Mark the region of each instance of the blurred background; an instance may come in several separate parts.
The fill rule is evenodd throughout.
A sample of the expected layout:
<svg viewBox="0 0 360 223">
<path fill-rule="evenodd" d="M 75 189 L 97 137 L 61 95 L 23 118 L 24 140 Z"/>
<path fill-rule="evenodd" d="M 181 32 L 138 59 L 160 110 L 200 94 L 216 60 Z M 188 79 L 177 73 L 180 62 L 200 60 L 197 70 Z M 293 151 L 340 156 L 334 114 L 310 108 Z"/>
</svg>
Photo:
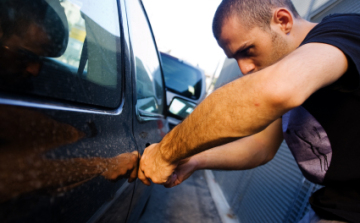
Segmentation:
<svg viewBox="0 0 360 223">
<path fill-rule="evenodd" d="M 230 62 L 226 62 L 226 57 L 214 38 L 212 32 L 212 19 L 218 5 L 220 4 L 221 0 L 142 0 L 148 14 L 159 50 L 185 61 L 204 70 L 206 78 L 207 89 L 211 91 L 212 87 L 209 85 L 214 85 L 224 65 L 228 66 Z M 311 21 L 318 22 L 325 16 L 330 13 L 339 12 L 359 12 L 359 1 L 355 0 L 292 0 L 295 6 L 301 16 Z M 240 72 L 235 68 L 230 69 L 236 73 Z M 232 78 L 223 81 L 227 82 Z M 227 76 L 222 78 L 228 79 Z"/>
<path fill-rule="evenodd" d="M 144 0 L 143 2 L 150 20 L 159 50 L 169 54 L 203 69 L 205 73 L 207 86 L 210 85 L 213 74 L 220 69 L 225 58 L 224 54 L 214 38 L 212 32 L 212 21 L 215 11 L 222 0 L 198 0 L 194 1 L 190 0 Z"/>
</svg>

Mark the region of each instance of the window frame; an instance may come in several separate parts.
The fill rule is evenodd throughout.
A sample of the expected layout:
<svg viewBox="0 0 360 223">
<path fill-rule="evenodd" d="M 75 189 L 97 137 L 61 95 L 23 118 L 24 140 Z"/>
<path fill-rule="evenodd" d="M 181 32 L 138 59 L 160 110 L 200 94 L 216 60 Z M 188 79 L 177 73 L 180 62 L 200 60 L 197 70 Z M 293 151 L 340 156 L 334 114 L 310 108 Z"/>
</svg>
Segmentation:
<svg viewBox="0 0 360 223">
<path fill-rule="evenodd" d="M 162 62 L 159 50 L 158 49 L 153 31 L 146 11 L 143 3 L 142 0 L 131 0 L 134 1 L 138 1 L 140 5 L 141 9 L 144 14 L 148 28 L 149 28 L 153 43 L 156 51 L 157 59 L 159 63 L 159 68 L 161 76 L 163 88 L 162 90 L 163 98 L 163 109 L 160 114 L 145 111 L 138 108 L 137 100 L 136 81 L 136 76 L 135 61 L 136 61 L 132 46 L 132 40 L 130 40 L 131 56 L 132 64 L 133 64 L 132 68 L 133 72 L 132 72 L 134 79 L 133 86 L 135 109 L 136 116 L 139 122 L 144 122 L 153 120 L 157 120 L 166 119 L 167 115 L 168 106 L 166 102 L 167 102 L 166 93 L 166 87 L 165 82 Z M 129 34 L 129 38 L 131 39 L 131 34 Z M 126 7 L 128 7 L 128 4 L 126 4 Z M 126 2 L 130 0 L 125 0 Z"/>
</svg>

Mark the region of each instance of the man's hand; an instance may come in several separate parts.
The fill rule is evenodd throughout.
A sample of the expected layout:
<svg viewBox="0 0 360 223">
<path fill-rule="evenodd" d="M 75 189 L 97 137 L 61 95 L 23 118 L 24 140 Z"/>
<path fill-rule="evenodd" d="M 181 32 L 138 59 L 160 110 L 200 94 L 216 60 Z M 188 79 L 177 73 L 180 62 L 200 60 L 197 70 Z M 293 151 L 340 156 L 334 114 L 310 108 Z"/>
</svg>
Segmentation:
<svg viewBox="0 0 360 223">
<path fill-rule="evenodd" d="M 164 184 L 165 187 L 170 188 L 176 186 L 180 184 L 187 179 L 193 174 L 193 172 L 197 170 L 197 162 L 195 158 L 193 157 L 189 157 L 191 158 L 187 158 L 180 161 L 178 165 L 170 179 L 166 184 Z"/>
<path fill-rule="evenodd" d="M 138 178 L 145 184 L 149 186 L 151 184 L 149 178 L 153 183 L 160 184 L 164 184 L 168 183 L 168 182 L 178 164 L 179 163 L 170 163 L 164 159 L 160 150 L 158 144 L 153 144 L 146 148 L 142 156 L 140 161 L 140 165 L 138 174 Z"/>
</svg>

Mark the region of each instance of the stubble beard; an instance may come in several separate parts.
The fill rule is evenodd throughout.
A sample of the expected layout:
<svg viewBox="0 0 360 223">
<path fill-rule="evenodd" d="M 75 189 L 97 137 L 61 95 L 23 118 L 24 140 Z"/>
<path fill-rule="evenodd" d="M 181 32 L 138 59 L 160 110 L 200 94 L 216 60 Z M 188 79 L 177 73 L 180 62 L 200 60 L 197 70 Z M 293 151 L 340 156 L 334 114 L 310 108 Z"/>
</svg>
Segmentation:
<svg viewBox="0 0 360 223">
<path fill-rule="evenodd" d="M 284 38 L 278 34 L 274 32 L 271 31 L 270 36 L 271 34 L 272 42 L 272 46 L 273 50 L 268 62 L 266 66 L 266 67 L 271 65 L 279 61 L 291 52 L 288 44 Z"/>
</svg>

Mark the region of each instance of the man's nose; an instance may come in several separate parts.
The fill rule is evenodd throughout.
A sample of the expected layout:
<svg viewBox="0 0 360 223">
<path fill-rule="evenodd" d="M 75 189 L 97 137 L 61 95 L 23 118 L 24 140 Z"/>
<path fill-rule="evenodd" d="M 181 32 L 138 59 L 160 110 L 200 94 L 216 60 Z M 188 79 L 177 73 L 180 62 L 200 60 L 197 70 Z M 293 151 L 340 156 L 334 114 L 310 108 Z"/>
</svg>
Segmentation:
<svg viewBox="0 0 360 223">
<path fill-rule="evenodd" d="M 243 74 L 245 75 L 254 72 L 256 67 L 255 68 L 254 62 L 253 64 L 250 60 L 244 59 L 240 59 L 238 60 L 237 61 L 238 65 L 242 73 Z"/>
</svg>

